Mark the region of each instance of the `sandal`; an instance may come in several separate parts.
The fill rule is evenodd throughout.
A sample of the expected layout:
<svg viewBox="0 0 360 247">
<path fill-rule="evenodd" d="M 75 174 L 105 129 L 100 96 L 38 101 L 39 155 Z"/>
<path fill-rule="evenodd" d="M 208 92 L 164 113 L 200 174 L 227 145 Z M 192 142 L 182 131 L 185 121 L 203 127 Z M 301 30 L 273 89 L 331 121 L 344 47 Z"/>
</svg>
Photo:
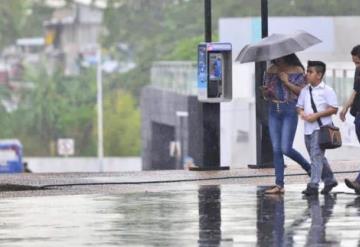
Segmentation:
<svg viewBox="0 0 360 247">
<path fill-rule="evenodd" d="M 285 192 L 284 188 L 277 185 L 275 185 L 275 186 L 269 189 L 265 190 L 265 192 L 263 193 L 268 194 L 283 194 Z"/>
</svg>

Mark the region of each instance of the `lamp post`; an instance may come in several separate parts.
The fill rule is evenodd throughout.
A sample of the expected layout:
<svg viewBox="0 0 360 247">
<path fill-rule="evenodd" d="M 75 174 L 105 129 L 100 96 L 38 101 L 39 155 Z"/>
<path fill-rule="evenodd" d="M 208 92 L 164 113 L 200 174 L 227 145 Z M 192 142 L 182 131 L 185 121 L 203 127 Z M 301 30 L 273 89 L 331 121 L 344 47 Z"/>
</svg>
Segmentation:
<svg viewBox="0 0 360 247">
<path fill-rule="evenodd" d="M 97 49 L 97 72 L 96 76 L 97 80 L 97 126 L 98 132 L 97 130 L 98 138 L 97 152 L 98 160 L 98 164 L 100 172 L 104 172 L 103 161 L 104 156 L 103 141 L 103 105 L 102 84 L 102 67 L 101 48 L 100 45 Z"/>
</svg>

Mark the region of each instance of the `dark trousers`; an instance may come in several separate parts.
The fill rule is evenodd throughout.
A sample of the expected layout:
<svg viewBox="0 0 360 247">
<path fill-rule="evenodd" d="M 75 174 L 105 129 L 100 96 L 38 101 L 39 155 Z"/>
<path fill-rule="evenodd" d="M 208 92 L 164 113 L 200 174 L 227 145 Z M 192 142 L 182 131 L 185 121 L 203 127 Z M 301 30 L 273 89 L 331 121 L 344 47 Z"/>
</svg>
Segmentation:
<svg viewBox="0 0 360 247">
<path fill-rule="evenodd" d="M 358 112 L 355 118 L 355 121 L 354 121 L 356 133 L 359 143 L 360 143 L 360 112 Z M 360 183 L 360 171 L 356 179 L 356 181 Z"/>
<path fill-rule="evenodd" d="M 360 143 L 360 113 L 358 112 L 355 118 L 355 121 L 354 121 L 356 133 L 359 143 Z"/>
</svg>

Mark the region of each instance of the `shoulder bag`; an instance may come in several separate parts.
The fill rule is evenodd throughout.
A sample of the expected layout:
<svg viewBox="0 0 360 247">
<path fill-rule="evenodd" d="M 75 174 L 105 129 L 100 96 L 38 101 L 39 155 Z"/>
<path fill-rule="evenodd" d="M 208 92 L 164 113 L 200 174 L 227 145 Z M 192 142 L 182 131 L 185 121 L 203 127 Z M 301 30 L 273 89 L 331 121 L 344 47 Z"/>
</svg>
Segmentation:
<svg viewBox="0 0 360 247">
<path fill-rule="evenodd" d="M 333 125 L 323 125 L 321 120 L 320 117 L 317 121 L 320 127 L 319 136 L 319 144 L 320 148 L 325 149 L 334 149 L 340 147 L 342 144 L 340 129 L 332 124 Z M 309 87 L 311 101 L 311 105 L 315 114 L 317 111 L 317 109 L 312 96 L 312 90 L 310 86 Z"/>
</svg>

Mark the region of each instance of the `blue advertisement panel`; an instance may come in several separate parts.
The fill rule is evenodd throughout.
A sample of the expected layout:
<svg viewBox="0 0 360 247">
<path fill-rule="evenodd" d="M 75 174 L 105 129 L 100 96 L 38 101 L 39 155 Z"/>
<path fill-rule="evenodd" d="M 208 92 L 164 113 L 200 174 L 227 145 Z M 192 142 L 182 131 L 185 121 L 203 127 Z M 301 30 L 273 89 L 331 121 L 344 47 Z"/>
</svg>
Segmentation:
<svg viewBox="0 0 360 247">
<path fill-rule="evenodd" d="M 207 88 L 207 53 L 206 44 L 202 44 L 198 46 L 198 83 L 197 87 L 200 88 Z"/>
</svg>

